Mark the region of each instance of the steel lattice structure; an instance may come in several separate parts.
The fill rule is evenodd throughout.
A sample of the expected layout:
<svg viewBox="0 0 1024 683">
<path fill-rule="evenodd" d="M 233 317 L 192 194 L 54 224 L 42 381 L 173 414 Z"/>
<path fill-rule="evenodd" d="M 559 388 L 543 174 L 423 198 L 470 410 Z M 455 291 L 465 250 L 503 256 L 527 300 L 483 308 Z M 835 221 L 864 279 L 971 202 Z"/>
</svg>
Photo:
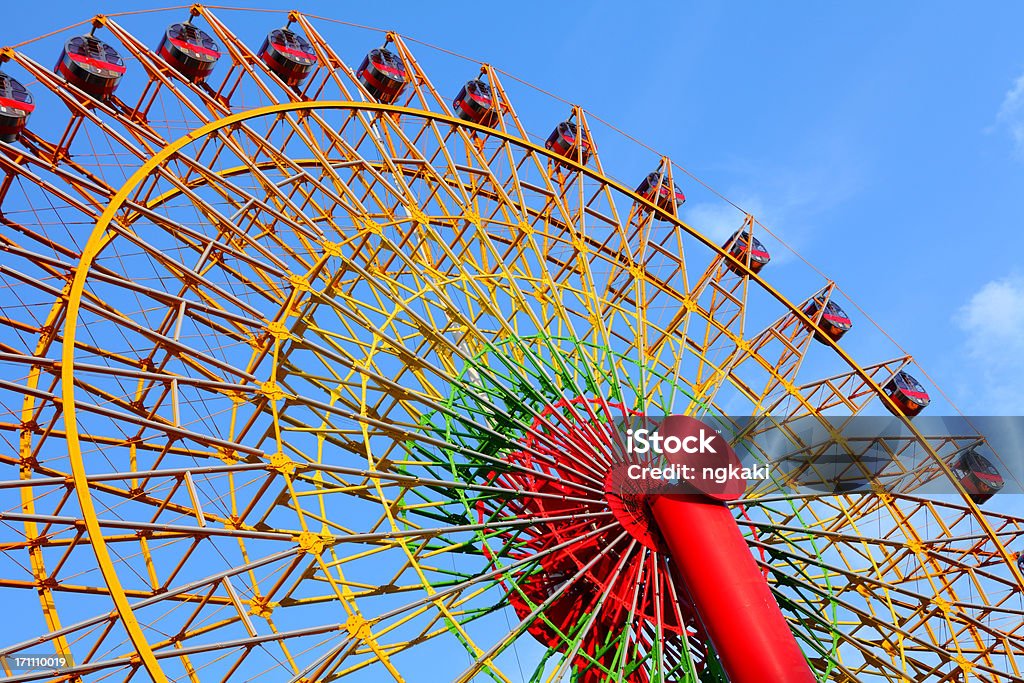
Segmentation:
<svg viewBox="0 0 1024 683">
<path fill-rule="evenodd" d="M 589 150 L 560 156 L 527 133 L 500 73 L 487 64 L 466 69 L 487 81 L 500 114 L 492 127 L 459 119 L 403 39 L 296 13 L 265 16 L 267 31 L 286 21 L 310 42 L 318 63 L 299 87 L 287 84 L 230 28 L 232 13 L 195 6 L 190 13 L 223 48 L 216 72 L 201 85 L 183 76 L 128 27 L 150 15 L 97 16 L 96 32 L 126 58 L 126 77 L 113 97 L 92 96 L 50 69 L 45 38 L 0 52 L 4 68 L 30 86 L 38 112 L 17 142 L 0 142 L 0 276 L 4 290 L 0 336 L 2 589 L 26 615 L 22 640 L 0 643 L 0 653 L 72 652 L 75 667 L 61 674 L 10 671 L 8 680 L 286 680 L 721 681 L 714 655 L 685 607 L 667 555 L 631 534 L 612 511 L 605 485 L 606 455 L 578 437 L 633 411 L 692 414 L 855 415 L 893 404 L 881 389 L 911 358 L 855 360 L 832 340 L 816 346 L 806 305 L 816 296 L 842 296 L 830 280 L 793 298 L 668 207 L 656 205 L 604 171 L 597 136 L 581 107 L 569 112 Z M 752 491 L 731 507 L 819 681 L 1016 681 L 1024 675 L 1024 581 L 1009 548 L 1024 542 L 1021 518 L 982 512 L 966 493 L 956 502 L 905 492 L 811 497 Z M 380 104 L 324 36 L 344 29 L 361 38 L 360 50 L 386 39 L 411 76 L 399 101 Z M 949 476 L 949 456 L 977 435 L 935 438 L 915 432 L 913 439 L 871 445 L 930 459 L 930 476 Z M 770 239 L 753 217 L 739 215 L 736 226 Z M 662 158 L 667 188 L 685 174 Z M 179 8 L 159 15 L 180 22 L 190 11 Z"/>
</svg>

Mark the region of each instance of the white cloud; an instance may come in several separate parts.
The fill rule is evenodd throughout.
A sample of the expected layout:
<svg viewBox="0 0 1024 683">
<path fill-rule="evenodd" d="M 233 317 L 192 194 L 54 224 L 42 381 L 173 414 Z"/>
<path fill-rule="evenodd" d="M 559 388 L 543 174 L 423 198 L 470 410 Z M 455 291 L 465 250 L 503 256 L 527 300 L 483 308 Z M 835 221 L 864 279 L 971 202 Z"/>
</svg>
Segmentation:
<svg viewBox="0 0 1024 683">
<path fill-rule="evenodd" d="M 683 219 L 686 223 L 719 244 L 744 226 L 747 212 L 769 229 L 774 237 L 765 235 L 761 227 L 755 227 L 755 234 L 768 246 L 774 269 L 790 261 L 795 255 L 792 250 L 798 250 L 805 237 L 805 227 L 808 222 L 807 216 L 818 213 L 819 209 L 813 203 L 820 198 L 813 195 L 798 195 L 792 192 L 781 192 L 765 201 L 761 194 L 739 193 L 731 195 L 739 209 L 725 201 L 713 201 L 684 206 Z M 775 244 L 776 239 L 784 239 L 789 249 Z"/>
<path fill-rule="evenodd" d="M 958 325 L 968 334 L 967 348 L 970 356 L 989 362 L 1024 365 L 1021 353 L 1024 349 L 1024 279 L 1016 274 L 1003 279 L 987 282 L 960 310 L 957 317 Z"/>
<path fill-rule="evenodd" d="M 1013 86 L 1006 94 L 997 116 L 997 121 L 1009 131 L 1014 141 L 1017 154 L 1024 157 L 1024 75 L 1018 77 Z"/>
<path fill-rule="evenodd" d="M 802 160 L 798 169 L 745 161 L 733 162 L 730 174 L 740 179 L 723 192 L 739 209 L 725 201 L 703 196 L 696 202 L 689 202 L 682 208 L 683 221 L 720 244 L 742 225 L 747 211 L 775 236 L 766 238 L 760 233 L 770 251 L 774 268 L 787 263 L 808 246 L 820 238 L 819 226 L 822 220 L 830 222 L 836 209 L 860 191 L 863 177 L 862 166 L 856 151 L 852 151 L 839 139 L 818 146 L 812 159 Z M 772 246 L 776 239 L 782 240 L 788 247 Z"/>
<path fill-rule="evenodd" d="M 734 232 L 742 227 L 745 217 L 743 212 L 724 202 L 703 203 L 685 207 L 683 218 L 688 224 L 717 243 L 723 242 Z M 760 215 L 756 211 L 755 216 Z"/>
<path fill-rule="evenodd" d="M 967 364 L 963 369 L 973 375 L 971 396 L 968 400 L 975 412 L 994 414 L 1024 413 L 1024 393 L 1020 388 L 1024 380 L 1024 277 L 1014 274 L 1002 279 L 990 281 L 980 288 L 954 316 L 954 322 L 965 334 L 964 342 Z"/>
</svg>

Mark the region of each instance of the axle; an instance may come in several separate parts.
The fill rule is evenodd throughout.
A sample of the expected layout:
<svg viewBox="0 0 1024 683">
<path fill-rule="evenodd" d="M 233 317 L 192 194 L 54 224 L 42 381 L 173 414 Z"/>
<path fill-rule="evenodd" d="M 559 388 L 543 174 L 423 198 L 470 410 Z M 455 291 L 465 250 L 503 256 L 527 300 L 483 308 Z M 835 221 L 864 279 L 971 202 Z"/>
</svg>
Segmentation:
<svg viewBox="0 0 1024 683">
<path fill-rule="evenodd" d="M 651 502 L 653 516 L 702 624 L 731 683 L 814 683 L 815 679 L 736 522 L 725 503 L 710 497 L 695 495 L 655 495 Z"/>
</svg>

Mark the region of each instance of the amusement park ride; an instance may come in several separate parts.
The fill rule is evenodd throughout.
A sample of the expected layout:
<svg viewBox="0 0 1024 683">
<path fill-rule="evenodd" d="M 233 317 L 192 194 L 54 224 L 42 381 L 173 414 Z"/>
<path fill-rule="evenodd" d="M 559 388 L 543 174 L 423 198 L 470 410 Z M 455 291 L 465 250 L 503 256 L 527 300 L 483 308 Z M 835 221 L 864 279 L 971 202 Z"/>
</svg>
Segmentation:
<svg viewBox="0 0 1024 683">
<path fill-rule="evenodd" d="M 638 185 L 615 181 L 586 111 L 573 105 L 545 140 L 529 134 L 497 69 L 446 55 L 465 70 L 427 74 L 406 39 L 299 13 L 245 15 L 267 32 L 261 46 L 232 33 L 233 10 L 161 10 L 162 33 L 137 33 L 155 13 L 101 16 L 59 33 L 0 50 L 0 438 L 0 590 L 18 618 L 0 627 L 0 662 L 9 681 L 551 681 L 598 682 L 1024 681 L 1024 568 L 1013 551 L 1024 543 L 1022 518 L 980 510 L 1005 481 L 979 434 L 924 434 L 911 421 L 931 402 L 910 356 L 857 360 L 840 345 L 870 326 L 846 314 L 834 282 L 792 296 L 769 277 L 776 238 L 751 216 L 741 215 L 724 245 L 685 221 L 682 169 L 663 156 Z M 869 443 L 889 455 L 895 486 L 815 496 L 781 486 L 733 497 L 696 494 L 643 498 L 613 486 L 615 422 L 641 414 L 810 418 L 874 414 L 886 409 L 912 436 Z M 56 667 L 18 667 L 27 656 L 64 658 Z M 928 497 L 921 486 L 944 480 L 957 495 Z M 928 461 L 928 477 L 904 468 L 911 456 Z"/>
</svg>

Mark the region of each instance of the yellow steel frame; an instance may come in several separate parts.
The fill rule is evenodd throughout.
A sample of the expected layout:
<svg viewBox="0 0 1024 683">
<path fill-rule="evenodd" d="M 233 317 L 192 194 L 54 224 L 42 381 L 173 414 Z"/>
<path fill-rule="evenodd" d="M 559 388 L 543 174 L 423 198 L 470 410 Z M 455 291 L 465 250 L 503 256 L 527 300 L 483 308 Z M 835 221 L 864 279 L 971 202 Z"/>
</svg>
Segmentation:
<svg viewBox="0 0 1024 683">
<path fill-rule="evenodd" d="M 494 129 L 455 119 L 400 35 L 386 34 L 417 78 L 404 103 L 391 106 L 353 100 L 369 97 L 308 16 L 290 12 L 329 69 L 317 71 L 300 94 L 285 87 L 208 8 L 194 6 L 191 13 L 208 21 L 234 62 L 216 95 L 227 98 L 245 82 L 254 82 L 269 105 L 231 115 L 223 99 L 180 79 L 112 17 L 96 18 L 136 56 L 150 81 L 136 104 L 90 101 L 19 50 L 2 51 L 68 105 L 72 117 L 57 144 L 27 133 L 27 152 L 0 154 L 0 168 L 11 178 L 28 174 L 29 164 L 50 164 L 58 180 L 32 179 L 40 188 L 97 220 L 71 277 L 63 278 L 59 264 L 43 266 L 65 282 L 50 308 L 35 348 L 17 359 L 30 368 L 21 388 L 20 459 L 0 459 L 19 468 L 21 511 L 34 585 L 57 650 L 70 646 L 54 600 L 57 590 L 108 595 L 142 666 L 154 681 L 167 680 L 160 662 L 172 645 L 191 680 L 199 680 L 189 649 L 174 639 L 151 643 L 128 598 L 146 599 L 152 593 L 124 588 L 111 548 L 117 543 L 138 542 L 152 592 L 160 591 L 153 544 L 198 532 L 155 523 L 141 534 L 117 533 L 92 500 L 95 491 L 141 499 L 194 518 L 204 533 L 217 533 L 214 523 L 237 535 L 247 563 L 246 537 L 273 539 L 292 545 L 286 570 L 270 590 L 261 590 L 251 567 L 253 594 L 247 608 L 226 574 L 221 580 L 224 596 L 191 588 L 171 599 L 234 609 L 237 615 L 202 627 L 210 631 L 232 621 L 244 625 L 250 638 L 261 639 L 248 616 L 259 615 L 277 633 L 273 618 L 287 574 L 309 560 L 330 587 L 324 596 L 286 598 L 300 605 L 336 599 L 346 611 L 343 646 L 357 661 L 333 663 L 327 658 L 304 676 L 340 675 L 379 662 L 396 681 L 402 677 L 392 660 L 408 643 L 385 643 L 382 638 L 434 607 L 420 639 L 455 630 L 477 661 L 466 676 L 484 667 L 506 680 L 491 653 L 476 645 L 459 620 L 482 587 L 463 595 L 433 590 L 426 574 L 431 553 L 409 542 L 409 524 L 395 510 L 431 509 L 433 502 L 407 502 L 412 487 L 389 471 L 393 456 L 371 450 L 369 422 L 360 422 L 366 468 L 333 474 L 323 452 L 330 428 L 299 425 L 284 412 L 292 396 L 276 378 L 280 372 L 316 383 L 327 381 L 293 366 L 288 345 L 309 328 L 302 307 L 327 295 L 309 287 L 340 246 L 322 240 L 326 254 L 286 282 L 265 281 L 286 312 L 257 336 L 240 321 L 224 323 L 234 338 L 250 335 L 254 353 L 247 371 L 270 357 L 271 376 L 264 384 L 227 386 L 198 364 L 191 368 L 201 379 L 176 376 L 157 401 L 170 400 L 178 429 L 178 388 L 203 381 L 239 398 L 230 411 L 231 436 L 250 434 L 258 419 L 239 410 L 248 394 L 271 419 L 267 436 L 275 452 L 262 464 L 240 462 L 245 455 L 210 446 L 208 455 L 222 459 L 231 483 L 243 468 L 258 467 L 268 474 L 256 498 L 278 485 L 299 517 L 296 532 L 264 531 L 243 521 L 256 502 L 244 505 L 230 486 L 230 515 L 202 511 L 190 472 L 174 474 L 174 490 L 164 501 L 149 497 L 143 485 L 154 474 L 138 470 L 137 459 L 157 450 L 156 469 L 165 454 L 185 454 L 185 449 L 132 442 L 125 490 L 89 471 L 84 445 L 118 445 L 116 438 L 82 431 L 76 400 L 76 348 L 130 364 L 115 352 L 92 345 L 77 334 L 82 307 L 98 303 L 87 287 L 101 253 L 143 212 L 246 172 L 266 186 L 268 172 L 331 166 L 329 151 L 311 145 L 309 159 L 275 158 L 214 172 L 193 167 L 174 190 L 134 205 L 148 177 L 192 145 L 201 148 L 215 136 L 224 149 L 245 159 L 246 150 L 227 133 L 262 118 L 288 121 L 299 136 L 315 137 L 309 123 L 324 126 L 320 113 L 342 111 L 352 129 L 392 159 L 416 147 L 427 130 L 443 143 L 417 165 L 366 161 L 367 173 L 401 172 L 403 184 L 431 177 L 430 164 L 455 168 L 461 163 L 447 141 L 462 138 L 468 157 L 485 172 L 517 158 L 535 160 L 547 185 L 532 187 L 518 165 L 510 168 L 508 184 L 459 180 L 453 187 L 466 198 L 459 220 L 482 237 L 480 259 L 490 276 L 439 270 L 437 261 L 461 256 L 441 240 L 425 239 L 408 264 L 373 263 L 364 271 L 395 291 L 385 328 L 418 302 L 444 298 L 446 286 L 463 289 L 476 308 L 448 328 L 465 332 L 469 354 L 481 353 L 486 336 L 469 334 L 479 315 L 501 313 L 494 291 L 504 283 L 533 278 L 535 306 L 518 287 L 507 293 L 534 328 L 574 337 L 574 320 L 583 320 L 602 343 L 635 345 L 643 376 L 648 364 L 681 373 L 686 354 L 695 358 L 688 412 L 704 411 L 727 385 L 748 399 L 754 411 L 813 416 L 837 406 L 858 414 L 870 400 L 889 402 L 880 388 L 910 357 L 863 367 L 831 340 L 826 346 L 847 370 L 834 377 L 798 383 L 815 322 L 791 299 L 703 234 L 606 175 L 595 143 L 589 163 L 559 157 L 530 141 L 493 66 L 480 67 L 504 113 Z M 855 654 L 835 674 L 856 677 L 858 657 L 874 662 L 893 681 L 913 664 L 917 649 L 943 641 L 936 624 L 948 630 L 948 655 L 968 678 L 976 667 L 993 666 L 985 637 L 1003 638 L 1009 651 L 1015 642 L 971 619 L 961 595 L 966 576 L 975 581 L 989 560 L 1007 568 L 1009 579 L 1024 587 L 1007 541 L 1024 537 L 1019 521 L 983 512 L 959 486 L 963 503 L 949 506 L 888 493 L 861 500 L 844 496 L 818 506 L 797 503 L 791 513 L 780 512 L 770 495 L 746 500 L 753 546 L 769 549 L 816 587 L 843 578 L 830 600 L 847 615 L 842 621 Z M 349 561 L 387 550 L 404 557 L 420 583 L 395 589 L 426 591 L 424 604 L 390 627 L 362 615 L 355 600 L 378 589 L 348 575 Z M 35 488 L 41 477 L 60 477 L 61 470 L 35 461 L 36 434 L 64 438 L 82 527 L 74 539 L 50 538 L 49 526 L 64 519 L 39 513 Z M 356 556 L 340 557 L 333 550 L 351 530 L 330 515 L 325 493 L 335 491 L 380 502 L 383 509 L 371 533 L 382 545 Z M 90 126 L 129 151 L 142 166 L 117 189 L 67 153 Z M 70 549 L 87 536 L 106 588 L 53 581 L 44 563 L 43 547 Z M 332 397 L 377 410 L 368 374 L 377 353 L 387 357 L 405 342 L 381 330 L 366 349 L 365 368 L 348 367 Z M 160 94 L 171 93 L 201 125 L 175 141 L 167 141 L 146 122 Z M 949 572 L 958 550 L 953 539 L 943 555 L 921 530 L 925 520 L 935 520 L 946 539 L 962 538 L 966 522 L 978 527 L 974 553 L 991 553 L 979 566 Z M 430 217 L 410 201 L 406 215 L 377 220 L 363 209 L 358 239 L 368 243 L 403 223 L 428 225 Z M 933 441 L 904 422 L 934 464 L 929 474 L 953 478 L 946 461 L 957 440 Z M 764 295 L 781 306 L 785 314 L 760 332 L 749 334 L 751 302 Z M 834 564 L 813 543 L 864 549 L 872 581 L 841 552 Z M 502 260 L 519 245 L 531 245 L 544 267 L 536 276 Z M 404 377 L 430 388 L 411 355 L 403 372 L 385 387 L 398 401 L 408 396 Z M 316 431 L 320 450 L 315 457 L 294 450 L 283 434 L 304 429 Z M 696 277 L 686 271 L 684 238 L 711 254 L 711 263 Z M 857 634 L 888 627 L 884 665 Z M 66 431 L 35 425 L 35 418 L 49 404 L 62 408 Z M 422 290 L 403 285 L 390 271 L 414 263 L 421 269 Z M 465 352 L 445 340 L 444 372 L 458 376 Z M 683 294 L 649 264 L 656 259 L 677 263 Z M 278 210 L 302 214 L 300 190 L 272 197 Z M 867 521 L 884 514 L 892 528 L 875 538 L 860 533 Z M 481 198 L 508 206 L 513 220 L 481 213 Z M 608 239 L 573 223 L 587 216 L 612 228 Z M 917 606 L 905 585 L 928 584 L 935 597 Z M 597 143 L 584 109 L 570 108 L 583 137 Z M 317 328 L 333 354 L 344 355 L 345 337 Z M 667 303 L 679 307 L 666 326 L 655 322 L 651 311 Z M 142 372 L 132 400 L 141 404 L 155 382 Z M 360 208 L 359 188 L 334 187 L 337 196 Z M 421 121 L 422 132 L 407 139 L 397 122 Z M 46 372 L 60 372 L 60 397 L 45 386 Z M 596 270 L 598 263 L 613 270 L 602 292 Z M 64 323 L 60 360 L 47 358 Z M 486 234 L 487 223 L 510 230 L 510 239 Z M 124 406 L 129 400 L 93 388 L 98 397 Z M 190 506 L 170 501 L 178 487 L 188 491 Z M 297 662 L 282 638 L 283 656 L 297 677 Z M 599 351 L 581 352 L 595 368 L 604 362 Z M 312 209 L 332 222 L 330 211 L 307 197 Z M 661 158 L 670 188 L 677 167 Z M 673 228 L 665 239 L 655 237 L 658 221 Z M 614 197 L 627 197 L 632 209 L 621 214 Z M 541 342 L 533 350 L 515 349 L 520 358 L 545 351 Z M 61 180 L 83 196 L 79 200 L 57 186 Z M 25 587 L 25 583 L 0 577 L 0 586 Z M 761 226 L 749 215 L 742 226 L 753 232 Z M 342 298 L 351 296 L 333 281 L 328 288 Z M 900 557 L 914 559 L 911 572 L 901 570 Z M 299 490 L 297 482 L 316 481 L 316 490 Z M 4 247 L 17 251 L 18 243 L 4 236 Z M 319 511 L 301 507 L 312 496 Z M 158 330 L 173 325 L 170 310 Z M 1007 609 L 1004 596 L 989 609 Z M 636 336 L 622 339 L 621 323 Z M 331 99 L 329 85 L 347 99 Z M 528 193 L 544 197 L 531 205 Z"/>
</svg>

